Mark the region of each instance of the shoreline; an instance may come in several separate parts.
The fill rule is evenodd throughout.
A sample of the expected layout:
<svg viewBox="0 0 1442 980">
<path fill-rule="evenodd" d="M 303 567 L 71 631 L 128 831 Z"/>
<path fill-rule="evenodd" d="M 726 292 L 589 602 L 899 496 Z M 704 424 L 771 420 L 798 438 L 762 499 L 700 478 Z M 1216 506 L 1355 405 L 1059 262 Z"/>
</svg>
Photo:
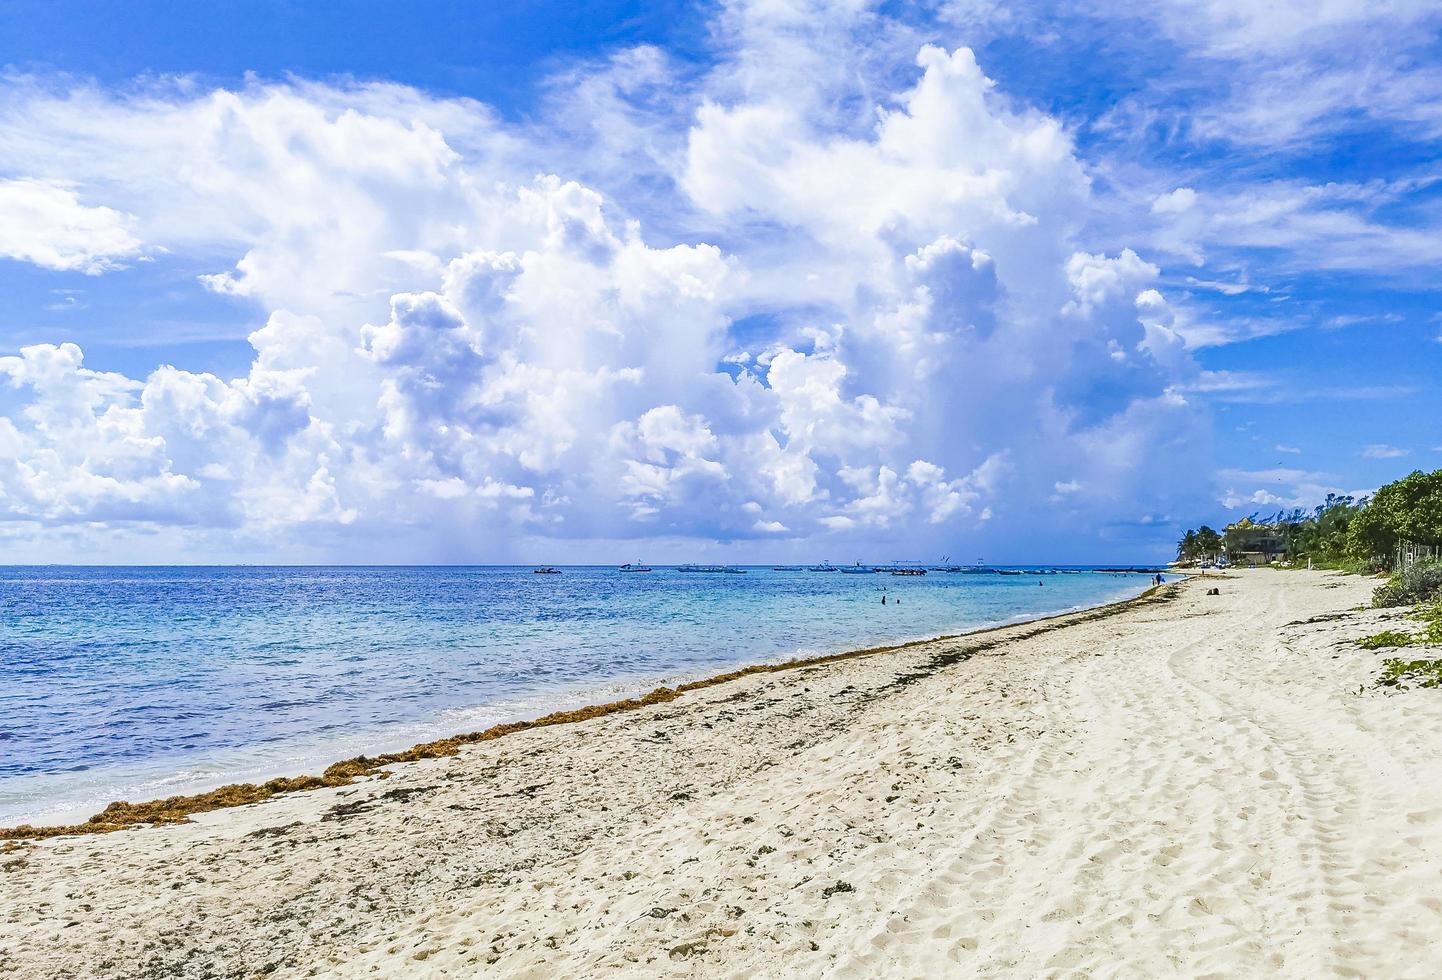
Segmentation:
<svg viewBox="0 0 1442 980">
<path fill-rule="evenodd" d="M 386 766 L 455 756 L 463 746 L 487 742 L 524 731 L 570 724 L 673 701 L 685 694 L 757 674 L 772 673 L 895 653 L 934 643 L 972 638 L 1014 628 L 1052 622 L 1067 617 L 1106 612 L 1108 616 L 1195 576 L 1191 573 L 1168 571 L 1179 580 L 1163 586 L 1150 586 L 1135 596 L 1033 617 L 1020 613 L 1020 617 L 976 629 L 839 652 L 750 665 L 607 702 L 554 711 L 532 719 L 498 723 L 483 730 L 450 735 L 413 744 L 409 749 L 356 756 L 329 764 L 319 775 L 279 776 L 255 782 L 231 782 L 203 791 L 156 798 L 139 802 L 114 801 L 85 820 L 73 823 L 22 824 L 0 827 L 0 842 L 45 840 L 188 822 L 192 815 L 259 803 L 281 796 L 355 784 L 358 780 L 388 777 Z"/>
<path fill-rule="evenodd" d="M 1442 974 L 1442 758 L 1442 696 L 1376 687 L 1386 654 L 1361 647 L 1361 638 L 1407 624 L 1405 610 L 1360 609 L 1375 582 L 1323 572 L 1260 570 L 1182 582 L 1134 600 L 872 655 L 858 649 L 800 668 L 781 665 L 583 723 L 535 727 L 390 769 L 388 777 L 282 796 L 140 831 L 0 844 L 0 974 L 33 980 L 61 974 L 83 980 L 179 975 L 372 976 L 1015 976 L 1062 975 L 1389 976 Z"/>
</svg>

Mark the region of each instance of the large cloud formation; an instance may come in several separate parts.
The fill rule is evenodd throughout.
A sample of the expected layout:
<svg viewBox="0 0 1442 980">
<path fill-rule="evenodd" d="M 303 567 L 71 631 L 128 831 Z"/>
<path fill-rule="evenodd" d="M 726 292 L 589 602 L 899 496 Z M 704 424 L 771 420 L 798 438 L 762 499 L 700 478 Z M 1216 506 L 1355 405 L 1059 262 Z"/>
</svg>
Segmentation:
<svg viewBox="0 0 1442 980">
<path fill-rule="evenodd" d="M 501 123 L 483 106 L 389 85 L 253 84 L 237 91 L 49 89 L 14 82 L 0 111 L 0 149 L 17 176 L 0 193 L 21 196 L 41 227 L 24 242 L 0 238 L 5 255 L 51 267 L 101 274 L 153 253 L 217 256 L 204 286 L 261 310 L 249 374 L 229 379 L 164 365 L 141 379 L 88 369 L 75 343 L 37 344 L 0 359 L 0 514 L 10 538 L 72 549 L 79 540 L 133 555 L 144 533 L 169 557 L 207 554 L 396 559 L 502 558 L 529 552 L 588 558 L 631 538 L 679 558 L 728 542 L 740 554 L 817 554 L 885 546 L 903 557 L 1003 541 L 990 526 L 1083 537 L 1092 555 L 1131 545 L 1126 531 L 1109 547 L 1094 530 L 1146 524 L 1174 499 L 1165 475 L 1205 451 L 1206 421 L 1184 393 L 1198 375 L 1153 265 L 1131 249 L 1103 252 L 1085 240 L 1091 181 L 1069 134 L 1053 117 L 1010 103 L 967 50 L 889 40 L 912 64 L 846 63 L 877 56 L 848 39 L 874 16 L 858 3 L 829 12 L 769 4 L 727 8 L 731 54 L 640 123 L 665 58 L 644 49 L 573 76 L 578 100 L 605 92 L 611 127 L 655 142 L 612 168 L 605 134 L 559 146 L 556 135 Z M 809 71 L 799 50 L 842 60 Z M 651 83 L 633 98 L 638 69 Z"/>
</svg>

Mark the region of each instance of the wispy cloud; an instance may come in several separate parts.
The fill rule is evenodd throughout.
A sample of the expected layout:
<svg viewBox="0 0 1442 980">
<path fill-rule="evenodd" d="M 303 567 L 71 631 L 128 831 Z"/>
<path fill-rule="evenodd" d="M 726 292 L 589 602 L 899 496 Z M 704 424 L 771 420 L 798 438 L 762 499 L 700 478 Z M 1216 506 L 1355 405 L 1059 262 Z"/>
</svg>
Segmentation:
<svg viewBox="0 0 1442 980">
<path fill-rule="evenodd" d="M 1215 401 L 1239 404 L 1270 405 L 1301 404 L 1319 401 L 1370 401 L 1403 399 L 1418 392 L 1418 387 L 1411 385 L 1335 385 L 1317 384 L 1282 373 L 1217 371 L 1204 372 L 1197 378 L 1180 385 L 1179 390 L 1209 394 Z"/>
<path fill-rule="evenodd" d="M 1404 317 L 1396 313 L 1386 314 L 1351 314 L 1334 316 L 1323 321 L 1322 326 L 1327 328 L 1338 329 L 1364 324 L 1379 323 L 1385 323 L 1390 324 L 1403 322 Z"/>
<path fill-rule="evenodd" d="M 1381 443 L 1366 445 L 1361 453 L 1363 458 L 1372 459 L 1392 459 L 1404 457 L 1409 454 L 1411 450 Z"/>
<path fill-rule="evenodd" d="M 1263 285 L 1255 285 L 1245 282 L 1232 282 L 1216 280 L 1206 280 L 1191 276 L 1185 278 L 1186 284 L 1192 288 L 1208 290 L 1218 292 L 1228 296 L 1237 296 L 1251 292 L 1256 293 L 1270 293 L 1270 288 Z"/>
<path fill-rule="evenodd" d="M 76 289 L 54 289 L 50 292 L 57 298 L 42 307 L 48 312 L 68 312 L 84 310 L 88 305 L 83 300 L 83 291 Z"/>
</svg>

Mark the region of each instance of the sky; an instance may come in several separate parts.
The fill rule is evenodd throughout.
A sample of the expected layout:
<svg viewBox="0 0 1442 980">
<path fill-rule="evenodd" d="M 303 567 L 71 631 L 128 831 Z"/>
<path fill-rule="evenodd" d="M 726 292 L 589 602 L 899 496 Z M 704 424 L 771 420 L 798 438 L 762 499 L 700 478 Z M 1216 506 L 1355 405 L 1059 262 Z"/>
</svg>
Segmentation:
<svg viewBox="0 0 1442 980">
<path fill-rule="evenodd" d="M 0 1 L 0 562 L 437 562 L 786 561 L 1147 562 L 1168 559 L 1185 527 L 1318 503 L 1329 492 L 1359 495 L 1412 470 L 1442 466 L 1442 9 L 1425 0 L 1165 0 L 1152 4 L 962 0 L 720 0 L 704 3 L 58 2 Z"/>
</svg>

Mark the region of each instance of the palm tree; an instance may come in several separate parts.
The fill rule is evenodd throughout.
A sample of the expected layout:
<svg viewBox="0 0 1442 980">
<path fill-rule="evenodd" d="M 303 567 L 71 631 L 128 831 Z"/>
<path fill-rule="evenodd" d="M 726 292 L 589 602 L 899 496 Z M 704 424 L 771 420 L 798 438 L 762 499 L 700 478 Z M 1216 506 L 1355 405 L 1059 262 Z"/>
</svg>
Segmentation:
<svg viewBox="0 0 1442 980">
<path fill-rule="evenodd" d="M 1179 542 L 1177 556 L 1178 560 L 1187 561 L 1195 560 L 1199 555 L 1198 546 L 1198 531 L 1189 528 Z"/>
</svg>

